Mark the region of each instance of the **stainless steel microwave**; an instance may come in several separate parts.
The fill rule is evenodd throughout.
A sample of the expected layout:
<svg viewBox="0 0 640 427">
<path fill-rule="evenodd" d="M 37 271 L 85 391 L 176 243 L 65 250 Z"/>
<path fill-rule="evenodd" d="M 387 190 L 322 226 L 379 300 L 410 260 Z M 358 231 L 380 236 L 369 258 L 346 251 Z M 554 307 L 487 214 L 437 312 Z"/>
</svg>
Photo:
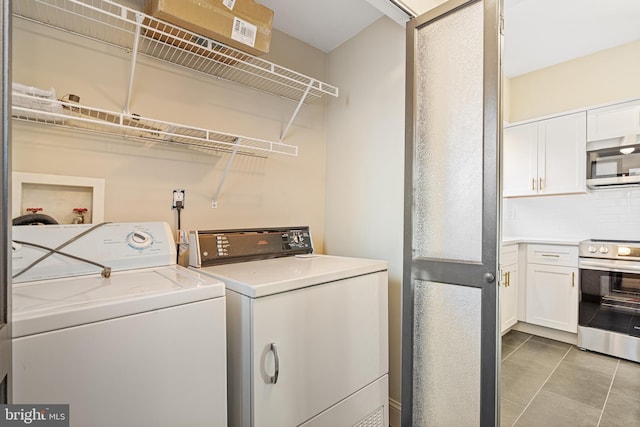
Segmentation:
<svg viewBox="0 0 640 427">
<path fill-rule="evenodd" d="M 623 145 L 587 147 L 587 173 L 586 182 L 588 187 L 592 189 L 606 188 L 614 186 L 640 186 L 640 143 L 633 141 L 636 143 Z"/>
</svg>

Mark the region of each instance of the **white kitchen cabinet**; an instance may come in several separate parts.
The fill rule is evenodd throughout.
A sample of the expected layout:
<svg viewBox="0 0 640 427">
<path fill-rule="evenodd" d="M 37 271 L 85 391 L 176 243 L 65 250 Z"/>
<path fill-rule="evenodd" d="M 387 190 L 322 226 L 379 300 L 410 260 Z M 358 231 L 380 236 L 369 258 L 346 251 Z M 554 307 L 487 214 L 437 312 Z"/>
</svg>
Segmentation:
<svg viewBox="0 0 640 427">
<path fill-rule="evenodd" d="M 576 246 L 562 245 L 527 245 L 526 303 L 526 322 L 533 324 L 570 332 L 577 333 L 578 308 L 578 250 Z"/>
<path fill-rule="evenodd" d="M 503 245 L 501 252 L 501 261 L 500 261 L 502 276 L 502 282 L 499 288 L 500 295 L 501 329 L 501 333 L 505 333 L 510 327 L 517 323 L 518 319 L 518 244 Z"/>
<path fill-rule="evenodd" d="M 535 184 L 537 182 L 538 132 L 538 123 L 536 122 L 504 129 L 503 140 L 503 196 L 508 197 L 528 195 L 533 195 L 537 194 Z"/>
<path fill-rule="evenodd" d="M 503 148 L 503 197 L 531 196 L 576 193 L 586 192 L 586 112 L 575 113 L 510 127 L 504 129 Z"/>
<path fill-rule="evenodd" d="M 628 101 L 630 102 L 620 103 L 587 111 L 587 137 L 588 141 L 596 141 L 606 139 L 619 138 L 623 138 L 629 135 L 635 135 L 640 134 L 640 100 Z M 634 136 L 633 141 L 636 141 Z"/>
</svg>

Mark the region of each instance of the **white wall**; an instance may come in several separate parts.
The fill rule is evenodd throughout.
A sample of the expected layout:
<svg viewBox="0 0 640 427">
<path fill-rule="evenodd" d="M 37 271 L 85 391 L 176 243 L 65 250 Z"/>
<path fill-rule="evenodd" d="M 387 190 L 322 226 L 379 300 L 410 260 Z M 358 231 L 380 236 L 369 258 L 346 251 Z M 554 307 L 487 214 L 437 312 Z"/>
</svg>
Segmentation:
<svg viewBox="0 0 640 427">
<path fill-rule="evenodd" d="M 24 123 L 14 122 L 12 145 L 13 171 L 105 178 L 105 221 L 165 221 L 176 227 L 176 214 L 171 209 L 172 189 L 183 187 L 186 191 L 182 229 L 308 225 L 312 227 L 316 249 L 323 252 L 324 204 L 325 101 L 303 107 L 284 142 L 299 146 L 299 157 L 273 155 L 267 159 L 240 156 L 234 161 L 219 198 L 217 209 L 212 209 L 211 200 L 227 163 L 228 155 L 193 149 L 98 135 Z M 147 117 L 183 124 L 277 141 L 295 107 L 293 102 L 139 56 L 131 102 L 131 111 Z M 46 89 L 53 87 L 59 97 L 71 93 L 79 95 L 82 104 L 117 111 L 123 111 L 129 72 L 129 54 L 123 51 L 15 18 L 13 40 L 13 78 L 16 82 Z M 328 55 L 282 33 L 274 32 L 270 57 L 281 65 L 323 80 Z"/>
<path fill-rule="evenodd" d="M 512 78 L 509 83 L 509 109 L 505 117 L 510 123 L 581 108 L 636 98 L 640 98 L 640 80 L 637 73 L 640 68 L 640 39 L 614 48 L 604 50 L 553 66 Z"/>
<path fill-rule="evenodd" d="M 340 87 L 341 95 L 339 99 L 329 101 L 327 127 L 325 225 L 325 250 L 331 254 L 388 260 L 389 266 L 390 398 L 398 404 L 401 397 L 401 288 L 402 277 L 404 146 L 405 30 L 389 18 L 383 17 L 329 54 L 328 80 Z"/>
</svg>

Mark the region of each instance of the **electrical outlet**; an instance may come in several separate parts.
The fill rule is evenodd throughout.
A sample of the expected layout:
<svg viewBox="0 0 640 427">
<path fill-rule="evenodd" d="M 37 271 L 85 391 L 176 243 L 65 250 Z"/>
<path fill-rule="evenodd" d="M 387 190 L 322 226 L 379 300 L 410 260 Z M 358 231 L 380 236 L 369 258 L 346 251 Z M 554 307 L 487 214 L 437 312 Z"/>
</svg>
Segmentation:
<svg viewBox="0 0 640 427">
<path fill-rule="evenodd" d="M 182 203 L 180 209 L 184 209 L 184 202 L 185 190 L 183 189 L 174 189 L 173 192 L 172 205 L 172 209 L 176 209 L 178 205 L 178 202 Z"/>
</svg>

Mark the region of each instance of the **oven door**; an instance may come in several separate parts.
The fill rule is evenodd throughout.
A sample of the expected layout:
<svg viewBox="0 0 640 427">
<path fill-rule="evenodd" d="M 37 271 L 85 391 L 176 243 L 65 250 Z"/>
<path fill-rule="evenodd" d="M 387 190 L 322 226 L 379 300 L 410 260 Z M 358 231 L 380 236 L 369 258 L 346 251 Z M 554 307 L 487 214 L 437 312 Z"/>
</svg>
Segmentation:
<svg viewBox="0 0 640 427">
<path fill-rule="evenodd" d="M 640 262 L 617 260 L 584 259 L 580 258 L 580 285 L 579 326 L 601 329 L 640 337 Z"/>
</svg>

